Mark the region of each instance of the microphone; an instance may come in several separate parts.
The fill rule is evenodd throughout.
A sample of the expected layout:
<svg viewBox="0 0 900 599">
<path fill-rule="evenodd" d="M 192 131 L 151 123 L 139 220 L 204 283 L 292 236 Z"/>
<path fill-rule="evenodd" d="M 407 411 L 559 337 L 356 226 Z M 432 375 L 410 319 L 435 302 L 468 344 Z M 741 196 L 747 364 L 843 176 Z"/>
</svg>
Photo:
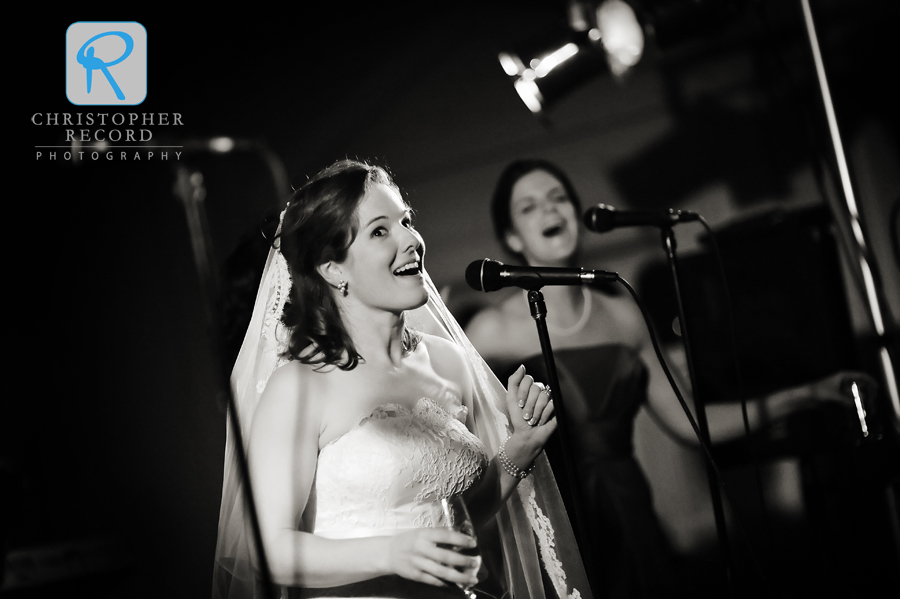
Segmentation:
<svg viewBox="0 0 900 599">
<path fill-rule="evenodd" d="M 580 268 L 569 268 L 514 266 L 506 265 L 500 262 L 488 259 L 473 261 L 466 269 L 465 277 L 469 286 L 476 290 L 488 292 L 511 286 L 515 286 L 529 290 L 536 290 L 546 285 L 589 285 L 595 282 L 618 280 L 618 274 L 600 270 L 587 270 Z"/>
<path fill-rule="evenodd" d="M 620 211 L 611 206 L 603 204 L 599 204 L 585 211 L 583 219 L 587 228 L 593 232 L 602 233 L 619 227 L 636 226 L 656 226 L 661 228 L 668 227 L 679 223 L 699 220 L 700 215 L 694 212 L 670 209 L 662 211 Z"/>
</svg>

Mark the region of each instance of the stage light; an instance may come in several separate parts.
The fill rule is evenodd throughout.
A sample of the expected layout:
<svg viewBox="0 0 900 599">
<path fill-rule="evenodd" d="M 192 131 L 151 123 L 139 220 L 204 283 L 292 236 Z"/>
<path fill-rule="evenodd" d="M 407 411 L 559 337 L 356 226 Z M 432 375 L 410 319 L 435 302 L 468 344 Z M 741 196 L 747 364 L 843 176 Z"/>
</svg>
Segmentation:
<svg viewBox="0 0 900 599">
<path fill-rule="evenodd" d="M 230 137 L 222 136 L 220 137 L 215 137 L 208 140 L 207 144 L 210 151 L 217 153 L 228 153 L 235 149 L 236 143 L 234 139 Z"/>
<path fill-rule="evenodd" d="M 633 9 L 622 0 L 604 0 L 595 9 L 591 3 L 575 1 L 568 3 L 568 26 L 561 31 L 552 33 L 539 41 L 534 41 L 514 51 L 499 53 L 498 58 L 504 71 L 513 81 L 513 85 L 525 105 L 534 113 L 541 113 L 557 100 L 594 77 L 608 71 L 619 77 L 640 60 L 644 45 L 643 31 Z"/>
<path fill-rule="evenodd" d="M 567 30 L 556 36 L 552 42 L 533 49 L 499 53 L 498 58 L 503 69 L 513 80 L 514 87 L 525 104 L 532 112 L 539 113 L 573 89 L 605 70 L 605 54 L 601 46 L 586 32 Z"/>
<path fill-rule="evenodd" d="M 596 21 L 600 40 L 606 53 L 609 66 L 612 73 L 616 76 L 621 76 L 632 67 L 637 64 L 643 54 L 644 44 L 644 33 L 633 8 L 623 0 L 606 0 L 598 6 L 596 13 Z"/>
</svg>

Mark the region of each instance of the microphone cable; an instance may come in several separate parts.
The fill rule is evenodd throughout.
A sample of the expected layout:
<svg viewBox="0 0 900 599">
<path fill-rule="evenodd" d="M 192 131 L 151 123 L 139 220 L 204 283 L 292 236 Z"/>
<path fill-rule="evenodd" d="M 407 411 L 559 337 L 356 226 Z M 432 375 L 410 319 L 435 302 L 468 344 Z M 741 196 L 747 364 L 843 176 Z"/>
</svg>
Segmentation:
<svg viewBox="0 0 900 599">
<path fill-rule="evenodd" d="M 711 226 L 706 219 L 700 216 L 698 220 L 706 230 L 721 282 L 724 299 L 726 318 L 726 327 L 730 344 L 730 354 L 732 359 L 738 398 L 741 408 L 741 414 L 744 427 L 744 436 L 749 443 L 752 438 L 747 407 L 747 395 L 744 385 L 743 374 L 738 355 L 738 347 L 732 298 L 728 282 L 727 272 L 724 266 L 724 262 L 716 235 Z M 772 530 L 771 514 L 765 497 L 760 456 L 751 443 L 749 449 L 754 476 L 755 487 L 762 517 L 767 544 L 772 545 L 771 528 Z M 760 417 L 760 426 L 763 425 L 761 412 Z M 732 505 L 732 509 L 736 512 L 736 506 Z"/>
<path fill-rule="evenodd" d="M 732 508 L 733 519 L 739 529 L 751 561 L 770 596 L 775 596 L 768 579 L 749 540 L 746 530 L 736 509 L 736 504 L 721 472 L 712 454 L 711 448 L 704 438 L 675 380 L 663 355 L 655 328 L 645 306 L 632 286 L 623 278 L 617 274 L 615 279 L 623 285 L 630 294 L 640 310 L 646 324 L 654 351 L 671 387 L 677 398 L 698 440 L 699 444 L 715 475 L 724 496 Z M 745 431 L 749 436 L 749 421 L 746 410 L 746 400 L 741 392 L 742 409 Z M 731 328 L 732 340 L 735 339 L 729 299 L 729 320 L 732 324 Z M 737 368 L 736 343 L 733 343 L 735 362 Z M 701 216 L 699 220 L 708 228 L 708 224 Z"/>
</svg>

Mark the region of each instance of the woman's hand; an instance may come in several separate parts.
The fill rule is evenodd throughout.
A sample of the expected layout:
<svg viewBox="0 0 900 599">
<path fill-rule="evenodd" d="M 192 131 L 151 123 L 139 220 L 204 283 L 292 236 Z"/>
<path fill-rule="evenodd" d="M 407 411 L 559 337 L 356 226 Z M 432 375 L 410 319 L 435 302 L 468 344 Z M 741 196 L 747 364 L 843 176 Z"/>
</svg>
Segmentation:
<svg viewBox="0 0 900 599">
<path fill-rule="evenodd" d="M 839 404 L 855 410 L 862 406 L 864 410 L 879 389 L 876 381 L 868 374 L 856 371 L 839 371 L 818 380 L 778 391 L 763 399 L 766 411 L 769 419 L 780 419 L 799 411 L 815 409 L 825 404 Z M 857 396 L 861 405 L 856 406 Z"/>
<path fill-rule="evenodd" d="M 550 388 L 540 383 L 536 383 L 530 375 L 526 374 L 525 367 L 521 366 L 508 378 L 507 397 L 507 406 L 515 432 L 506 447 L 507 454 L 520 467 L 526 466 L 532 462 L 556 428 L 557 423 L 555 418 L 554 409 Z"/>
<path fill-rule="evenodd" d="M 805 388 L 811 400 L 818 402 L 837 402 L 852 406 L 856 405 L 852 386 L 855 382 L 860 398 L 864 400 L 875 395 L 877 388 L 877 384 L 871 376 L 862 372 L 850 371 L 840 371 L 808 384 Z"/>
<path fill-rule="evenodd" d="M 477 557 L 467 556 L 446 547 L 456 546 L 463 548 L 475 547 L 475 542 L 471 537 L 447 528 L 421 528 L 398 534 L 390 538 L 388 549 L 389 570 L 404 578 L 436 586 L 445 586 L 446 583 L 472 585 L 477 583 L 476 575 L 479 562 Z"/>
</svg>

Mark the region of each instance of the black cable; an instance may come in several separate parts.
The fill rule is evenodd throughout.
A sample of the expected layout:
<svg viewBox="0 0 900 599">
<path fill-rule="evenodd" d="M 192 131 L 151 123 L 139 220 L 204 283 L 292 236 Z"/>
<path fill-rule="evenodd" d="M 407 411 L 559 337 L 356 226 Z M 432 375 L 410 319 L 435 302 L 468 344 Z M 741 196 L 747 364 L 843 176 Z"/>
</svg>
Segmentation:
<svg viewBox="0 0 900 599">
<path fill-rule="evenodd" d="M 692 413 L 675 381 L 661 350 L 657 335 L 651 319 L 644 305 L 636 292 L 626 280 L 617 274 L 616 279 L 628 290 L 639 309 L 645 321 L 656 356 L 693 430 L 723 493 L 731 507 L 734 518 L 746 546 L 748 554 L 760 578 L 769 594 L 774 596 L 766 576 L 758 560 L 756 553 L 751 545 L 743 524 L 735 508 L 735 503 L 720 471 L 713 457 L 710 446 L 706 442 Z"/>
<path fill-rule="evenodd" d="M 708 233 L 712 252 L 715 257 L 724 296 L 728 334 L 731 345 L 731 349 L 738 399 L 740 403 L 745 437 L 749 443 L 752 437 L 747 409 L 747 397 L 743 381 L 743 376 L 738 355 L 738 348 L 732 299 L 722 256 L 715 233 L 706 219 L 700 214 L 699 220 Z M 767 543 L 770 547 L 772 543 L 771 530 L 771 517 L 764 493 L 761 464 L 757 453 L 751 444 L 750 451 L 758 502 L 760 506 Z M 760 426 L 764 424 L 762 417 L 762 408 L 765 404 L 761 399 L 760 416 Z"/>
</svg>

